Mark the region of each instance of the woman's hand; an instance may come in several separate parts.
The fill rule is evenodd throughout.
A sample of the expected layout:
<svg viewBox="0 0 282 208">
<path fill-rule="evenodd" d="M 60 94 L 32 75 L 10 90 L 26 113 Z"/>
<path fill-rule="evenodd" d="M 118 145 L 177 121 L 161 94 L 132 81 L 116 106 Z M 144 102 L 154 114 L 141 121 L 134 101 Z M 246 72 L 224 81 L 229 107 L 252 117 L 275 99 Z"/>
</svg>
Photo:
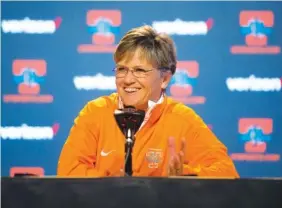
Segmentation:
<svg viewBox="0 0 282 208">
<path fill-rule="evenodd" d="M 181 142 L 181 148 L 178 154 L 176 151 L 175 139 L 172 137 L 170 137 L 168 141 L 169 156 L 168 169 L 168 176 L 179 176 L 183 175 L 183 169 L 185 154 L 186 140 L 183 138 Z"/>
</svg>

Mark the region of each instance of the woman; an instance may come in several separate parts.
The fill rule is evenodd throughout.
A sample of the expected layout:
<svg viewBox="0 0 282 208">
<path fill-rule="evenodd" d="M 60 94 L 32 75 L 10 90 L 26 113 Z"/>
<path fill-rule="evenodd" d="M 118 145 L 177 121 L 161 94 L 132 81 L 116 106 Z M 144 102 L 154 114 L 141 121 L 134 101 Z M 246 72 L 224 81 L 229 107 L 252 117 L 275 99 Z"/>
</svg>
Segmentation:
<svg viewBox="0 0 282 208">
<path fill-rule="evenodd" d="M 157 33 L 149 25 L 130 30 L 120 41 L 114 55 L 116 66 L 115 70 L 117 93 L 101 97 L 91 101 L 83 108 L 76 119 L 61 153 L 58 164 L 58 176 L 84 176 L 91 177 L 124 176 L 124 137 L 117 124 L 113 115 L 115 110 L 127 106 L 132 106 L 146 112 L 145 118 L 139 130 L 135 135 L 135 142 L 132 154 L 132 164 L 133 176 L 165 176 L 194 174 L 200 176 L 223 177 L 239 177 L 232 161 L 228 156 L 226 147 L 221 143 L 197 114 L 190 108 L 166 96 L 165 91 L 176 69 L 176 55 L 174 43 L 169 36 Z"/>
</svg>

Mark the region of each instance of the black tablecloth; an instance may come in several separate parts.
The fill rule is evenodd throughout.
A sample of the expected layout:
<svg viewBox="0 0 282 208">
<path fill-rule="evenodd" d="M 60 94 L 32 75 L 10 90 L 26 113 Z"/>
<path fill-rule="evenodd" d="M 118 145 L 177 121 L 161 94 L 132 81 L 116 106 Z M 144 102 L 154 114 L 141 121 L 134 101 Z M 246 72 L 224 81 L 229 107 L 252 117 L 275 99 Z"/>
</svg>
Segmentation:
<svg viewBox="0 0 282 208">
<path fill-rule="evenodd" d="M 240 208 L 245 207 L 252 208 L 256 208 L 260 207 L 267 208 L 273 207 L 282 208 L 282 180 L 242 179 L 204 179 L 162 178 L 136 178 L 127 177 L 123 178 L 99 178 L 95 179 L 87 178 L 8 178 L 2 178 L 2 208 L 84 208 L 89 207 L 93 208 L 97 207 L 106 208 L 114 207 L 131 208 L 144 207 L 161 208 L 174 207 L 172 208 L 185 207 L 213 207 Z"/>
</svg>

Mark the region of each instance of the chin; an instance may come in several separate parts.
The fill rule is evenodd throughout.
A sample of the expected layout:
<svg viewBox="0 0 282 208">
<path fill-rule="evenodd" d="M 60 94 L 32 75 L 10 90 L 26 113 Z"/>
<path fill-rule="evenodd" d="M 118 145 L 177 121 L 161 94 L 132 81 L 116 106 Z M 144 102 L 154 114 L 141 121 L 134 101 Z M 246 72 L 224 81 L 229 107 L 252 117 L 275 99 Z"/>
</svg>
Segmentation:
<svg viewBox="0 0 282 208">
<path fill-rule="evenodd" d="M 138 106 L 138 102 L 134 102 L 130 101 L 128 102 L 124 101 L 123 104 L 126 106 L 132 106 L 137 107 Z"/>
<path fill-rule="evenodd" d="M 124 102 L 123 100 L 123 104 L 126 106 L 132 106 L 136 108 L 137 109 L 144 109 L 145 104 L 139 100 L 140 101 L 128 101 L 127 103 L 126 99 Z"/>
</svg>

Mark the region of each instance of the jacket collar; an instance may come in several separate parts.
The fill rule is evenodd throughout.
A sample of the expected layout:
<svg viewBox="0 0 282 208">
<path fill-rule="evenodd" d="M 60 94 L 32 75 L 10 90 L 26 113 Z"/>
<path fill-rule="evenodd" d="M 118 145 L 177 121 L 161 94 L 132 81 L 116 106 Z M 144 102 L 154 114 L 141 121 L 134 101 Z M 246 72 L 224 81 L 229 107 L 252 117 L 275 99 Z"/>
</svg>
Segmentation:
<svg viewBox="0 0 282 208">
<path fill-rule="evenodd" d="M 149 100 L 148 103 L 148 107 L 147 112 L 150 112 L 157 104 L 161 104 L 163 102 L 164 98 L 164 94 L 162 94 L 159 100 L 156 102 Z M 118 96 L 118 105 L 119 109 L 123 109 L 124 107 L 123 103 L 121 99 L 122 98 Z"/>
<path fill-rule="evenodd" d="M 148 102 L 148 109 L 146 112 L 144 120 L 140 128 L 141 129 L 147 122 L 149 126 L 153 125 L 154 123 L 158 121 L 162 114 L 167 104 L 167 96 L 163 93 L 160 98 L 157 102 L 151 101 Z M 110 96 L 113 96 L 115 104 L 115 108 L 121 109 L 124 107 L 120 97 L 119 97 L 117 93 L 114 93 Z"/>
</svg>

